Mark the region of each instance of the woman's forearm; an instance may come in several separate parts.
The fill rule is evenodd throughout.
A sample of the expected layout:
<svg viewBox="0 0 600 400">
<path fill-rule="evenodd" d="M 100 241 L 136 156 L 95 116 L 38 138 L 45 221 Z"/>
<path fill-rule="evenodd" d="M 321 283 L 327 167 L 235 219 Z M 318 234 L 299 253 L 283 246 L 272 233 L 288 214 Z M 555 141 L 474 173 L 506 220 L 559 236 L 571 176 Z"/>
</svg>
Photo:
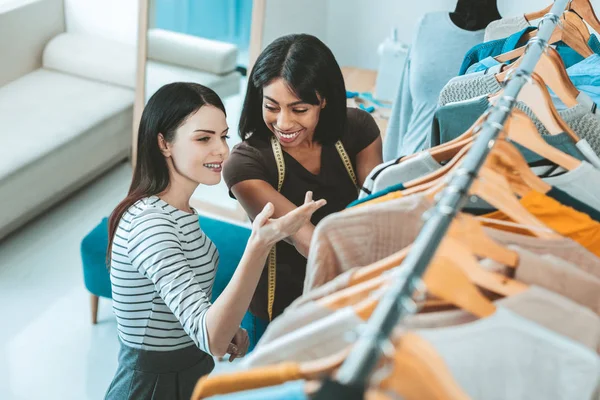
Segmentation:
<svg viewBox="0 0 600 400">
<path fill-rule="evenodd" d="M 310 245 L 314 231 L 315 227 L 312 223 L 308 223 L 300 229 L 296 234 L 289 238 L 289 242 L 296 248 L 296 250 L 306 258 L 308 258 L 309 251 Z"/>
<path fill-rule="evenodd" d="M 242 258 L 229 283 L 218 298 L 207 311 L 206 322 L 211 352 L 216 356 L 223 356 L 227 351 L 228 346 L 235 334 L 248 308 L 257 286 L 266 261 L 270 248 L 251 237 Z"/>
</svg>

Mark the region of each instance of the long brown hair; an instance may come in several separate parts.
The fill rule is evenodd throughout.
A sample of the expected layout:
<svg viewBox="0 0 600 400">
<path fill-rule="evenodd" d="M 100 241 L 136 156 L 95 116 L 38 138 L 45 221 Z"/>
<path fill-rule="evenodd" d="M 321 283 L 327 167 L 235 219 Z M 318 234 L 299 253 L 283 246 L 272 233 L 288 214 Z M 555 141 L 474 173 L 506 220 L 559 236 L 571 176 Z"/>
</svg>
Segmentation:
<svg viewBox="0 0 600 400">
<path fill-rule="evenodd" d="M 167 162 L 158 145 L 158 136 L 161 132 L 166 142 L 171 143 L 175 136 L 176 131 L 188 118 L 206 104 L 216 107 L 226 113 L 223 103 L 217 94 L 211 89 L 196 83 L 176 82 L 161 87 L 149 100 L 143 111 L 138 133 L 137 154 L 137 160 L 128 194 L 117 206 L 111 214 L 109 220 L 109 243 L 107 251 L 107 265 L 110 266 L 110 262 L 113 242 L 118 225 L 124 213 L 134 204 L 143 198 L 158 194 L 167 189 L 170 183 Z"/>
</svg>

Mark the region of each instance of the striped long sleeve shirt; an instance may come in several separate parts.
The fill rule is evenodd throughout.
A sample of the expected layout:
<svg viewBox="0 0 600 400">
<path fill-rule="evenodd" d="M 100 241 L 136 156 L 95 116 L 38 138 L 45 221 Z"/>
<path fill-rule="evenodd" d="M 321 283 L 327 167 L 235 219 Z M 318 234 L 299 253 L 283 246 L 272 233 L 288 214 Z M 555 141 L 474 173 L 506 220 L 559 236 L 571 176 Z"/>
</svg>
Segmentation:
<svg viewBox="0 0 600 400">
<path fill-rule="evenodd" d="M 119 337 L 123 343 L 132 347 L 156 351 L 168 351 L 180 349 L 194 344 L 203 351 L 210 354 L 206 324 L 206 313 L 211 304 L 210 300 L 219 257 L 217 249 L 200 228 L 197 213 L 190 214 L 175 208 L 157 197 L 153 196 L 138 201 L 125 212 L 117 228 L 111 255 L 111 273 L 113 308 L 117 318 Z"/>
</svg>

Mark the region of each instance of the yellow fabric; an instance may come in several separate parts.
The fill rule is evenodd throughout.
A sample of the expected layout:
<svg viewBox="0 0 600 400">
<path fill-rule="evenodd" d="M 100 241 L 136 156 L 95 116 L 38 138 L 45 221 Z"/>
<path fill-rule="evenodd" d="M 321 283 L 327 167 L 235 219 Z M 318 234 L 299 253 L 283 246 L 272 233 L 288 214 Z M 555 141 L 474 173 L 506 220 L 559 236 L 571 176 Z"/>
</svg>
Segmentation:
<svg viewBox="0 0 600 400">
<path fill-rule="evenodd" d="M 403 197 L 402 193 L 399 191 L 395 192 L 393 192 L 366 202 L 357 205 L 352 207 L 352 209 L 356 209 L 367 205 L 371 205 L 383 203 L 391 200 L 398 199 Z"/>
<path fill-rule="evenodd" d="M 243 371 L 224 375 L 208 376 L 203 377 L 197 382 L 192 396 L 192 400 L 197 400 L 220 394 L 225 394 L 254 389 L 278 385 L 290 381 L 302 379 L 302 375 L 300 369 L 300 365 L 296 363 L 283 363 L 278 365 L 252 369 L 248 371 Z"/>
<path fill-rule="evenodd" d="M 586 214 L 564 205 L 554 199 L 539 192 L 532 191 L 525 196 L 521 198 L 520 202 L 529 212 L 548 227 L 565 237 L 572 239 L 600 258 L 600 224 Z M 494 228 L 512 232 L 531 236 L 530 232 L 521 228 L 490 224 Z M 484 215 L 482 217 L 506 221 L 513 221 L 501 211 L 497 211 Z"/>
</svg>

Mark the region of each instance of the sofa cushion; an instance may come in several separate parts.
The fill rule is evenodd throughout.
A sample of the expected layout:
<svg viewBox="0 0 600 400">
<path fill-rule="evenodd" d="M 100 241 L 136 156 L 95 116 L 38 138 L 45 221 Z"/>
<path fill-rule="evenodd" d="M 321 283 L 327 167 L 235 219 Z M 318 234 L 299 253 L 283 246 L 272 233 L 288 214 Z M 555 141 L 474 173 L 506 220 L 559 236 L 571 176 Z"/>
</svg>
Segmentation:
<svg viewBox="0 0 600 400">
<path fill-rule="evenodd" d="M 63 33 L 53 38 L 44 49 L 43 58 L 43 68 L 54 70 L 98 81 L 122 86 L 133 89 L 135 88 L 136 68 L 136 48 L 130 45 L 94 36 L 74 33 Z"/>
<path fill-rule="evenodd" d="M 146 67 L 146 101 L 163 85 L 174 82 L 193 82 L 201 84 L 212 89 L 222 98 L 234 95 L 240 92 L 241 75 L 237 70 L 226 75 L 219 75 L 159 62 L 148 60 Z"/>
<path fill-rule="evenodd" d="M 127 157 L 130 153 L 133 115 L 134 91 L 46 70 L 39 70 L 0 88 L 0 135 L 3 145 L 0 149 L 0 197 L 4 199 L 3 206 L 11 212 L 0 213 L 0 239 L 63 199 Z"/>
<path fill-rule="evenodd" d="M 96 125 L 132 106 L 134 95 L 134 91 L 43 69 L 40 69 L 0 88 L 0 138 L 3 144 L 0 148 L 0 179 L 52 152 Z"/>
<path fill-rule="evenodd" d="M 147 38 L 148 58 L 157 61 L 169 64 L 173 64 L 214 74 L 227 74 L 235 70 L 237 62 L 237 48 L 234 44 L 206 39 L 190 35 L 159 29 L 149 29 Z"/>
</svg>

